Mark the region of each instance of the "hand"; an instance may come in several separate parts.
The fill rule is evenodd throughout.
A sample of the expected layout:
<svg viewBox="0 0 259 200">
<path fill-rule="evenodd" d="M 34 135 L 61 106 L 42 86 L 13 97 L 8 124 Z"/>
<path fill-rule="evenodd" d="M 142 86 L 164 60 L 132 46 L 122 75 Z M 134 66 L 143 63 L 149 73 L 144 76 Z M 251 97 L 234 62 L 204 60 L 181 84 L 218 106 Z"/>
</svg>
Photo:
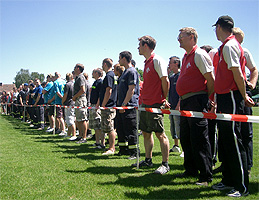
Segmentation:
<svg viewBox="0 0 259 200">
<path fill-rule="evenodd" d="M 164 104 L 165 108 L 166 109 L 170 109 L 171 108 L 170 103 L 166 100 Z"/>
<path fill-rule="evenodd" d="M 119 112 L 120 113 L 125 113 L 125 110 L 124 109 L 120 109 Z"/>
<path fill-rule="evenodd" d="M 74 95 L 72 99 L 74 101 L 76 101 L 76 97 Z"/>
<path fill-rule="evenodd" d="M 36 104 L 32 105 L 35 107 L 38 105 Z"/>
<path fill-rule="evenodd" d="M 249 87 L 249 88 L 253 90 L 254 88 L 253 84 L 251 82 L 247 81 L 246 82 Z"/>
<path fill-rule="evenodd" d="M 247 95 L 246 94 L 245 105 L 247 107 L 252 107 L 256 104 L 255 103 L 252 98 L 251 98 Z"/>
</svg>

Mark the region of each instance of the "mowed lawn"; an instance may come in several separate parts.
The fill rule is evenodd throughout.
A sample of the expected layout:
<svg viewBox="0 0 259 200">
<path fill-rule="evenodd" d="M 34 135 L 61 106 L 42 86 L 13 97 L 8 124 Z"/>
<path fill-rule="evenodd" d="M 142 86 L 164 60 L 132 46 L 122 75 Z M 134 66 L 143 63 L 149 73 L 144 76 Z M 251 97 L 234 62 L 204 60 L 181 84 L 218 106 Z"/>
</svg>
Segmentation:
<svg viewBox="0 0 259 200">
<path fill-rule="evenodd" d="M 163 176 L 152 173 L 161 163 L 161 156 L 159 143 L 156 138 L 153 153 L 154 168 L 140 169 L 132 168 L 130 165 L 137 161 L 128 160 L 126 156 L 102 156 L 102 150 L 96 150 L 92 145 L 95 142 L 91 140 L 86 144 L 77 144 L 55 135 L 48 134 L 43 131 L 39 131 L 29 128 L 29 125 L 11 117 L 11 116 L 0 115 L 0 171 L 1 175 L 0 186 L 0 199 L 95 199 L 230 199 L 225 196 L 226 191 L 216 191 L 211 189 L 211 185 L 215 184 L 221 180 L 221 173 L 215 175 L 212 183 L 207 187 L 195 186 L 196 178 L 176 178 L 175 175 L 184 171 L 183 164 L 183 158 L 179 157 L 180 153 L 171 153 L 169 160 L 171 171 Z M 250 195 L 245 199 L 259 199 L 258 189 L 259 191 L 259 158 L 258 154 L 259 142 L 259 124 L 254 122 L 254 166 L 252 170 L 250 181 Z M 168 115 L 165 115 L 165 123 L 166 133 L 170 140 L 170 145 L 172 148 L 173 144 L 169 129 L 169 124 Z M 139 137 L 141 153 L 141 159 L 144 159 L 144 153 L 143 136 Z M 259 116 L 259 108 L 254 108 L 254 115 Z"/>
</svg>

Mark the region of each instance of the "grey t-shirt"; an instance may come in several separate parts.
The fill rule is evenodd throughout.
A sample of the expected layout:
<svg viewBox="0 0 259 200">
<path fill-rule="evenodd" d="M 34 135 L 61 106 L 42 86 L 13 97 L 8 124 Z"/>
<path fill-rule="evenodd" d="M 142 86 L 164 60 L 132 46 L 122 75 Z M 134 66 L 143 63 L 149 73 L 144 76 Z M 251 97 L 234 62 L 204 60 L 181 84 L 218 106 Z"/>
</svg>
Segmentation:
<svg viewBox="0 0 259 200">
<path fill-rule="evenodd" d="M 80 91 L 81 87 L 82 86 L 86 86 L 86 80 L 82 72 L 81 74 L 79 74 L 75 81 L 74 86 L 74 95 L 78 93 Z M 86 95 L 86 93 L 85 93 L 80 96 L 81 97 L 85 97 Z M 87 90 L 86 87 L 85 90 Z"/>
<path fill-rule="evenodd" d="M 67 97 L 65 103 L 64 101 L 64 105 L 68 106 L 72 106 L 74 105 L 74 101 L 72 100 L 74 89 L 74 83 L 72 81 L 68 81 L 70 82 L 67 82 L 64 89 L 64 93 L 67 93 Z"/>
</svg>

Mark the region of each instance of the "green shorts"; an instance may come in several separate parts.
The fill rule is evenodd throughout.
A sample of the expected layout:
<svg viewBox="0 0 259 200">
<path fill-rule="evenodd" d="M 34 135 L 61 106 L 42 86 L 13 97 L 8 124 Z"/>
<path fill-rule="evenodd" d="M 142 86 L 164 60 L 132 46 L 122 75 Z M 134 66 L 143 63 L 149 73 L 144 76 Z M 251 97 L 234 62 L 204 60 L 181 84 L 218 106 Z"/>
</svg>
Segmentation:
<svg viewBox="0 0 259 200">
<path fill-rule="evenodd" d="M 87 114 L 87 101 L 85 97 L 83 98 L 77 98 L 75 102 L 75 106 L 84 107 L 86 108 L 75 108 L 75 111 L 76 121 L 80 122 L 81 121 L 88 121 Z"/>
<path fill-rule="evenodd" d="M 115 109 L 104 109 L 106 110 L 101 110 L 101 128 L 103 133 L 109 133 L 114 130 L 114 119 L 116 115 Z"/>
<path fill-rule="evenodd" d="M 101 129 L 101 110 L 99 109 L 90 109 L 89 112 L 89 129 L 92 129 L 97 130 Z"/>
<path fill-rule="evenodd" d="M 163 118 L 163 114 L 152 113 L 147 111 L 141 111 L 140 116 L 139 129 L 145 132 L 150 133 L 154 132 L 157 133 L 163 133 L 164 131 L 164 125 Z M 142 103 L 141 108 L 157 108 L 162 109 L 164 108 L 163 104 L 159 104 L 147 105 L 143 104 Z"/>
</svg>

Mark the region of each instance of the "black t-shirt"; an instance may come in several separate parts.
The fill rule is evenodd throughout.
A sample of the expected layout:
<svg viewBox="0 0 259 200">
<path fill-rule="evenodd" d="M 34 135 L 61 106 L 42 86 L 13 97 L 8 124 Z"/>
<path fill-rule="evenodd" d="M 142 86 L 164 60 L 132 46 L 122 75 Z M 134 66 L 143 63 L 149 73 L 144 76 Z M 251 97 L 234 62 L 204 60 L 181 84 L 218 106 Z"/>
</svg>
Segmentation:
<svg viewBox="0 0 259 200">
<path fill-rule="evenodd" d="M 72 100 L 74 91 L 74 83 L 71 81 L 70 81 L 66 83 L 64 90 L 64 94 L 67 93 L 67 97 L 65 103 L 64 101 L 64 105 L 68 106 L 72 106 L 74 105 L 74 101 Z"/>
<path fill-rule="evenodd" d="M 112 88 L 112 93 L 106 105 L 104 106 L 107 107 L 112 107 L 116 106 L 117 93 L 116 84 L 115 86 L 115 81 L 114 77 L 115 75 L 113 71 L 108 71 L 110 72 L 107 72 L 105 77 L 103 81 L 103 84 L 101 88 L 100 95 L 100 105 L 102 105 L 102 104 L 106 90 L 107 86 L 108 87 Z"/>
<path fill-rule="evenodd" d="M 19 96 L 20 97 L 22 98 L 22 102 L 25 103 L 26 102 L 26 98 L 29 92 L 29 89 L 25 90 L 24 89 L 20 91 Z"/>
<path fill-rule="evenodd" d="M 97 103 L 99 96 L 100 92 L 103 82 L 103 80 L 102 79 L 98 79 L 93 83 L 90 97 L 90 103 L 93 104 L 97 104 Z"/>
</svg>

